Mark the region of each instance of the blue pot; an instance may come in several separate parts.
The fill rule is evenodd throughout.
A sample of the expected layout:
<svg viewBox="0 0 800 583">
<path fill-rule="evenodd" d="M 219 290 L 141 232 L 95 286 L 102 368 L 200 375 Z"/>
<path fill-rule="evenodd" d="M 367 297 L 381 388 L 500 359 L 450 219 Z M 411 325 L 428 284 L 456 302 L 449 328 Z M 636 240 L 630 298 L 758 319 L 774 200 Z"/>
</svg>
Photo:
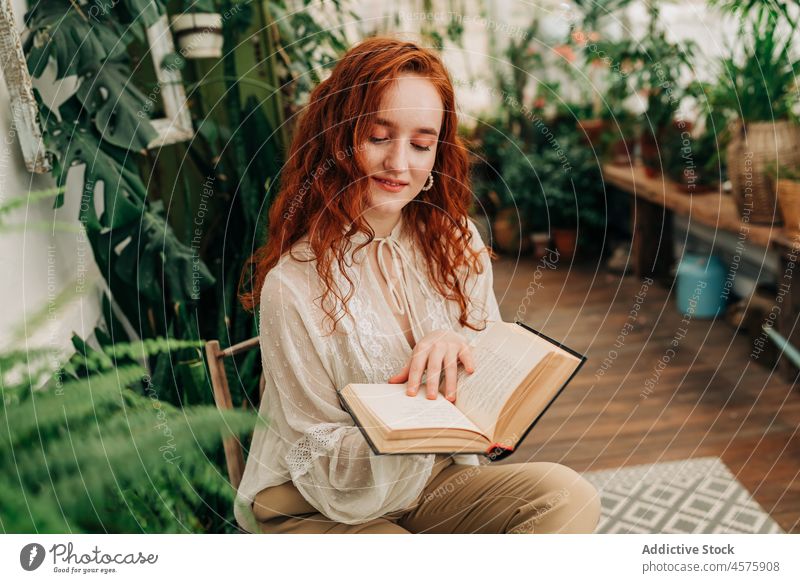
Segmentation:
<svg viewBox="0 0 800 583">
<path fill-rule="evenodd" d="M 723 294 L 727 270 L 725 265 L 717 255 L 703 256 L 685 253 L 677 269 L 677 293 L 676 298 L 678 311 L 693 318 L 715 318 L 725 307 L 727 298 Z"/>
</svg>

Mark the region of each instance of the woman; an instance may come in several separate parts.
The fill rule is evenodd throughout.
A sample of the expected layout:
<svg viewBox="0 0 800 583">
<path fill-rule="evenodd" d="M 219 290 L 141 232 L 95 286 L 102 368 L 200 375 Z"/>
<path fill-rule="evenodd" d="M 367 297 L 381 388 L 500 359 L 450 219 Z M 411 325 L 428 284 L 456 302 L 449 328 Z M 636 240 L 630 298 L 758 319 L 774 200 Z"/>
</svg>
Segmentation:
<svg viewBox="0 0 800 583">
<path fill-rule="evenodd" d="M 242 282 L 253 281 L 253 290 L 241 295 L 245 308 L 259 308 L 260 340 L 266 383 L 260 412 L 270 425 L 255 432 L 237 499 L 236 518 L 245 531 L 276 533 L 367 532 L 592 532 L 600 515 L 597 492 L 574 471 L 553 463 L 478 465 L 477 456 L 414 455 L 376 456 L 339 402 L 335 390 L 349 383 L 407 382 L 409 396 L 424 389 L 427 398 L 436 398 L 439 379 L 444 376 L 444 398 L 457 399 L 456 366 L 474 370 L 468 341 L 501 315 L 493 290 L 490 256 L 467 213 L 470 200 L 467 151 L 458 136 L 453 86 L 437 55 L 412 43 L 376 36 L 352 48 L 314 91 L 298 127 L 282 177 L 282 187 L 271 208 L 268 242 L 251 259 L 252 270 L 246 270 Z"/>
</svg>

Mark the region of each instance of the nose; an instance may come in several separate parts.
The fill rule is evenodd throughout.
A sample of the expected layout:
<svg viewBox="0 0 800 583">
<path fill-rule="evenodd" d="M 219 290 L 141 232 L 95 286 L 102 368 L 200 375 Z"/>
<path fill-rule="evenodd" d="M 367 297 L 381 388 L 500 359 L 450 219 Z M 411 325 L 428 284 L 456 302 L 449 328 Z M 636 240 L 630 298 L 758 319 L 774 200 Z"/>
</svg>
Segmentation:
<svg viewBox="0 0 800 583">
<path fill-rule="evenodd" d="M 404 144 L 404 140 L 400 139 L 393 139 L 391 143 L 383 162 L 383 166 L 385 170 L 400 173 L 404 172 L 408 170 L 408 164 Z"/>
</svg>

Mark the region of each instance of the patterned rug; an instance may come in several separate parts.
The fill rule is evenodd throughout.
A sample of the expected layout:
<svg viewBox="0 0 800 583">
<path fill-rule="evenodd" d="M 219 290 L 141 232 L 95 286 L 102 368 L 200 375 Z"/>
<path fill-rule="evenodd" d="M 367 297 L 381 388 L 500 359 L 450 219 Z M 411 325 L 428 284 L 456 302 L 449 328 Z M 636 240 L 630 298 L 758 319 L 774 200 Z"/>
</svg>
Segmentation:
<svg viewBox="0 0 800 583">
<path fill-rule="evenodd" d="M 602 501 L 602 515 L 596 533 L 783 533 L 782 529 L 760 506 L 736 479 L 722 461 L 716 456 L 582 473 L 599 490 Z"/>
</svg>

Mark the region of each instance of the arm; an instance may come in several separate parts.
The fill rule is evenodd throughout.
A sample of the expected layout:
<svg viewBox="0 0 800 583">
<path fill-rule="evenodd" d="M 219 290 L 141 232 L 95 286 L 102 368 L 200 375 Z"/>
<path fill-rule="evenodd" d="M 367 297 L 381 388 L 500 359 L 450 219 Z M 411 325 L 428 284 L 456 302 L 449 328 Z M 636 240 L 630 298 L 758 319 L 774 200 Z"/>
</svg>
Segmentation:
<svg viewBox="0 0 800 583">
<path fill-rule="evenodd" d="M 433 455 L 377 456 L 373 454 L 361 432 L 339 402 L 331 375 L 325 365 L 326 353 L 324 342 L 312 323 L 299 294 L 283 279 L 270 273 L 262 291 L 260 336 L 264 369 L 270 380 L 267 384 L 272 411 L 267 411 L 282 437 L 290 444 L 284 459 L 292 481 L 308 502 L 332 520 L 350 524 L 361 523 L 410 505 L 419 495 L 430 473 L 433 461 Z"/>
</svg>

